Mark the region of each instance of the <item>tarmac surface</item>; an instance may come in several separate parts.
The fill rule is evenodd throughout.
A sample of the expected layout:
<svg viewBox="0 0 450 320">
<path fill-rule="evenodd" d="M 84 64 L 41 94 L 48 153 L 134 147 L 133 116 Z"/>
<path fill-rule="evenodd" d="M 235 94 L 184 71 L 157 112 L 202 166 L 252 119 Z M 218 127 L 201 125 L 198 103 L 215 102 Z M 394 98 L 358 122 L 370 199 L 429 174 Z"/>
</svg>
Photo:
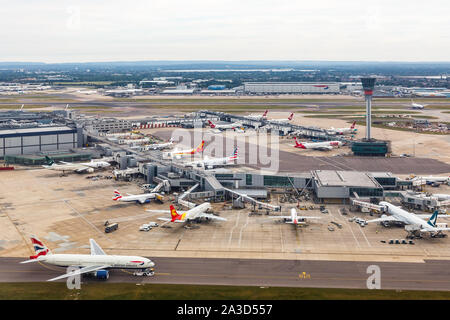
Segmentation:
<svg viewBox="0 0 450 320">
<path fill-rule="evenodd" d="M 278 162 L 277 166 L 270 162 L 268 165 L 256 164 L 247 164 L 250 158 L 250 152 L 257 148 L 251 148 L 247 142 L 244 150 L 240 149 L 240 157 L 245 160 L 245 166 L 256 169 L 271 169 L 275 168 L 279 172 L 308 172 L 312 170 L 335 170 L 346 171 L 391 172 L 395 174 L 437 174 L 450 172 L 450 164 L 445 163 L 434 159 L 422 158 L 392 157 L 388 158 L 380 157 L 371 157 L 337 156 L 332 157 L 320 156 L 306 156 L 298 153 L 279 150 L 278 158 L 269 146 L 263 154 L 274 155 Z M 172 132 L 168 130 L 163 130 L 152 133 L 156 136 L 165 140 L 171 139 Z M 205 147 L 208 148 L 208 141 L 212 139 L 217 139 L 216 135 L 205 133 L 204 138 L 206 142 Z M 227 154 L 219 155 L 213 154 L 212 156 L 221 157 Z M 223 146 L 227 145 L 224 141 Z M 269 156 L 270 160 L 274 157 Z"/>
<path fill-rule="evenodd" d="M 367 289 L 367 279 L 374 273 L 367 270 L 369 266 L 375 265 L 380 268 L 381 282 L 381 289 L 410 290 L 438 290 L 445 291 L 450 290 L 450 261 L 428 260 L 423 263 L 402 263 L 339 261 L 278 260 L 185 258 L 167 258 L 160 257 L 151 259 L 156 263 L 155 277 L 135 277 L 130 270 L 111 270 L 109 281 L 113 282 L 177 284 L 216 285 L 302 287 Z M 0 282 L 41 282 L 62 274 L 66 269 L 38 263 L 20 264 L 23 258 L 0 258 Z M 84 281 L 98 281 L 83 277 Z"/>
</svg>

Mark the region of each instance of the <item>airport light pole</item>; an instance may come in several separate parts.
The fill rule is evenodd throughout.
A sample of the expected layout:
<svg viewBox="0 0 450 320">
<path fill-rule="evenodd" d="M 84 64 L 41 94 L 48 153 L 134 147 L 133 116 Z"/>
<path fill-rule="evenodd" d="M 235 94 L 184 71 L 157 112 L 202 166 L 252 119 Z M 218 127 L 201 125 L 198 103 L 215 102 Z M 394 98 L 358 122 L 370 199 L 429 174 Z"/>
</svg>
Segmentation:
<svg viewBox="0 0 450 320">
<path fill-rule="evenodd" d="M 372 97 L 376 79 L 371 77 L 366 77 L 368 78 L 361 78 L 362 86 L 363 86 L 366 104 L 366 140 L 369 141 L 371 140 L 371 111 Z"/>
</svg>

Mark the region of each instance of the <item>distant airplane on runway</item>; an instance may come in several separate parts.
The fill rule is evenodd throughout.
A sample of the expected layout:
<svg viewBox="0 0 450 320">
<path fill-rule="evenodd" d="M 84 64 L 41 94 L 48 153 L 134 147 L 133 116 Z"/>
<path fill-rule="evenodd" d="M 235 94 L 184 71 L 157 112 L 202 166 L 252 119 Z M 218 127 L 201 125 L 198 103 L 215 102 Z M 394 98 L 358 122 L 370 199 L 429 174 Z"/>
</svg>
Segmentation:
<svg viewBox="0 0 450 320">
<path fill-rule="evenodd" d="M 90 243 L 91 254 L 54 254 L 37 238 L 32 235 L 31 239 L 36 255 L 30 256 L 30 260 L 23 261 L 19 263 L 43 262 L 62 267 L 75 267 L 80 268 L 76 271 L 47 280 L 48 281 L 53 281 L 78 275 L 87 274 L 91 274 L 100 279 L 106 280 L 110 277 L 108 269 L 129 269 L 142 271 L 144 275 L 152 275 L 155 264 L 149 259 L 143 257 L 137 256 L 107 255 L 99 245 L 91 238 Z"/>
</svg>

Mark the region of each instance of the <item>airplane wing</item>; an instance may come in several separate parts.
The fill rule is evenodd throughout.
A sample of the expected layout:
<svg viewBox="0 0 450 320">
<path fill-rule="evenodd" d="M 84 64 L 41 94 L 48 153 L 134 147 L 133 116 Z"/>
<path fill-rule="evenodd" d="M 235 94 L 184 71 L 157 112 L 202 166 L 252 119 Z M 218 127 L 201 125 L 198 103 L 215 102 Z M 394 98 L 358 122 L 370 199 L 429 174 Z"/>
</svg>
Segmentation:
<svg viewBox="0 0 450 320">
<path fill-rule="evenodd" d="M 367 221 L 366 221 L 367 223 L 380 222 L 404 222 L 402 221 L 397 219 L 393 216 L 385 216 L 380 218 Z"/>
<path fill-rule="evenodd" d="M 81 173 L 89 169 L 91 169 L 90 167 L 86 166 L 82 166 L 78 167 L 74 167 L 76 168 L 72 169 L 78 173 Z"/>
<path fill-rule="evenodd" d="M 212 219 L 215 220 L 223 221 L 227 221 L 227 219 L 220 217 L 217 216 L 212 214 L 202 213 L 197 217 Z"/>
<path fill-rule="evenodd" d="M 310 216 L 297 216 L 297 219 L 301 220 L 304 219 L 322 219 L 322 217 Z"/>
<path fill-rule="evenodd" d="M 106 254 L 100 246 L 96 243 L 94 239 L 90 239 L 90 243 L 91 255 L 106 255 Z"/>
<path fill-rule="evenodd" d="M 91 266 L 80 268 L 79 270 L 66 274 L 47 280 L 48 281 L 53 281 L 69 277 L 91 272 L 103 269 L 108 268 L 111 266 L 109 265 L 102 265 L 98 266 Z"/>
<path fill-rule="evenodd" d="M 148 211 L 146 212 L 157 213 L 170 213 L 170 210 L 151 210 L 149 209 L 145 211 Z"/>
<path fill-rule="evenodd" d="M 34 259 L 30 259 L 25 261 L 19 262 L 22 264 L 30 263 L 35 262 L 44 261 L 46 260 L 45 257 L 42 256 Z"/>
<path fill-rule="evenodd" d="M 169 222 L 173 221 L 169 218 L 165 218 L 161 217 L 157 219 L 162 221 Z M 174 222 L 179 223 L 183 223 L 187 221 L 185 220 L 175 220 Z"/>
</svg>

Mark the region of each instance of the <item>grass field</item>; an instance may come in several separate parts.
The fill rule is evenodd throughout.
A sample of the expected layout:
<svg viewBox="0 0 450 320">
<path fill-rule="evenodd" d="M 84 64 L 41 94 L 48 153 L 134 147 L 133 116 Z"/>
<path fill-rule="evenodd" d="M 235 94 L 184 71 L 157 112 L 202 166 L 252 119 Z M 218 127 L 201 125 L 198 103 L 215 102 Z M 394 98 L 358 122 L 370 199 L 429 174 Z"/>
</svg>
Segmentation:
<svg viewBox="0 0 450 320">
<path fill-rule="evenodd" d="M 412 299 L 429 300 L 450 300 L 450 292 L 428 291 L 406 291 L 384 290 L 301 288 L 267 287 L 269 288 L 253 287 L 219 286 L 179 285 L 148 284 L 144 285 L 109 283 L 97 283 L 81 284 L 81 290 L 68 290 L 65 283 L 0 283 L 0 300 L 16 300 L 20 299 L 35 300 L 138 300 L 242 300 L 250 299 L 259 300 L 382 300 L 408 300 Z"/>
</svg>

